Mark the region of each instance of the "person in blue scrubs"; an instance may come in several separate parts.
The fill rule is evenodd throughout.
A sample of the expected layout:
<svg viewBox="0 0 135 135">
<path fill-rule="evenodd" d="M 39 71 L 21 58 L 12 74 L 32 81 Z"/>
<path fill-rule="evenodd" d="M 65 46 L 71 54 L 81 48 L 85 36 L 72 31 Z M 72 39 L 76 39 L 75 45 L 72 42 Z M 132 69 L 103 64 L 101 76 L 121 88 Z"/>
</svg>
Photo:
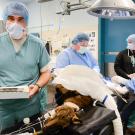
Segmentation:
<svg viewBox="0 0 135 135">
<path fill-rule="evenodd" d="M 97 72 L 100 72 L 100 69 L 97 62 L 88 49 L 87 50 L 88 46 L 89 38 L 87 34 L 83 33 L 80 33 L 78 34 L 74 37 L 72 41 L 72 45 L 68 48 L 67 48 L 62 52 L 59 54 L 56 60 L 56 68 L 63 68 L 69 65 L 83 65 L 89 67 Z"/>
<path fill-rule="evenodd" d="M 88 47 L 89 38 L 87 34 L 83 33 L 80 33 L 78 34 L 74 37 L 72 41 L 72 45 L 71 46 L 67 48 L 57 56 L 55 68 L 58 69 L 63 68 L 69 65 L 83 65 L 88 67 L 94 70 L 99 73 L 100 71 L 100 69 L 97 62 L 93 56 L 92 56 L 91 52 L 87 49 Z M 58 105 L 61 105 L 63 103 L 63 99 L 60 97 L 62 97 L 60 92 L 57 91 L 55 95 L 55 99 Z"/>
<path fill-rule="evenodd" d="M 34 36 L 27 33 L 27 28 L 29 16 L 29 13 L 25 5 L 19 2 L 13 2 L 8 4 L 5 8 L 3 12 L 3 18 L 7 32 L 1 34 L 0 37 L 0 86 L 2 87 L 15 86 L 19 86 L 28 85 L 29 87 L 29 94 L 30 98 L 28 99 L 8 99 L 0 100 L 0 131 L 14 126 L 25 118 L 28 117 L 30 118 L 36 116 L 41 113 L 41 104 L 40 100 L 45 97 L 44 96 L 45 92 L 43 88 L 48 82 L 50 78 L 50 72 L 47 66 L 50 60 L 49 56 L 46 50 L 42 41 L 38 38 Z M 42 99 L 42 103 L 44 99 Z"/>
</svg>

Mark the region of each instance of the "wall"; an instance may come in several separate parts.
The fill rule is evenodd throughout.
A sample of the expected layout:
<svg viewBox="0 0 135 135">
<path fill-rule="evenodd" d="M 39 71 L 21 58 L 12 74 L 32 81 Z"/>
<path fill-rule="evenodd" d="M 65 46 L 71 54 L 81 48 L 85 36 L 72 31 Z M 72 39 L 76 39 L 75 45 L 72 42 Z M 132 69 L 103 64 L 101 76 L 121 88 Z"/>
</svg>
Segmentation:
<svg viewBox="0 0 135 135">
<path fill-rule="evenodd" d="M 2 13 L 4 8 L 8 1 L 6 0 L 2 1 L 4 0 L 0 0 L 0 20 L 2 20 Z"/>
<path fill-rule="evenodd" d="M 69 28 L 82 27 L 86 26 L 90 26 L 91 28 L 96 27 L 98 22 L 96 17 L 91 16 L 86 13 L 86 10 L 80 10 L 71 12 L 71 15 L 64 15 L 66 16 L 57 15 L 56 12 L 61 10 L 61 5 L 60 7 L 59 1 L 52 1 L 43 3 L 40 5 L 40 4 L 33 1 L 28 5 L 30 12 L 31 17 L 30 20 L 30 27 L 36 26 L 40 26 L 41 24 L 41 18 L 42 15 L 42 25 L 48 25 L 52 25 L 50 26 L 51 28 L 49 29 L 59 29 L 59 25 L 61 25 L 62 29 L 64 27 Z M 41 15 L 40 17 L 40 7 L 41 5 Z M 48 27 L 46 26 L 46 30 Z"/>
<path fill-rule="evenodd" d="M 100 51 L 99 57 L 100 57 L 99 61 L 101 66 L 101 72 L 106 76 L 111 76 L 115 75 L 114 68 L 114 63 L 116 56 L 120 51 L 125 49 L 127 45 L 127 44 L 126 40 L 129 35 L 135 33 L 135 19 L 131 20 L 113 20 L 113 21 L 106 19 L 100 19 L 99 36 L 99 45 Z"/>
<path fill-rule="evenodd" d="M 91 16 L 86 13 L 86 10 L 80 10 L 71 12 L 71 15 L 67 15 L 63 16 L 61 15 L 57 15 L 56 12 L 62 11 L 62 9 L 60 5 L 60 1 L 58 0 L 56 2 L 56 0 L 40 4 L 38 3 L 34 0 L 25 0 L 25 4 L 26 4 L 30 12 L 30 18 L 29 22 L 28 29 L 30 33 L 35 32 L 41 33 L 40 34 L 42 39 L 52 41 L 53 49 L 58 48 L 62 49 L 62 47 L 61 46 L 65 44 L 68 45 L 69 45 L 72 38 L 76 33 L 80 32 L 84 32 L 89 33 L 94 31 L 95 33 L 96 31 L 96 41 L 95 43 L 97 48 L 98 44 L 98 19 L 95 17 Z M 18 1 L 16 0 L 0 0 L 0 19 L 2 19 L 2 12 L 6 4 L 10 1 Z M 96 58 L 98 58 L 98 49 L 96 49 L 93 53 Z M 79 1 L 77 0 L 73 0 L 72 1 L 72 2 L 74 1 L 74 3 Z M 20 0 L 22 1 L 24 0 Z"/>
<path fill-rule="evenodd" d="M 72 38 L 76 33 L 80 32 L 84 32 L 89 33 L 94 31 L 95 33 L 96 31 L 96 39 L 95 46 L 98 47 L 98 19 L 95 17 L 91 16 L 86 13 L 86 10 L 80 10 L 71 12 L 71 15 L 67 15 L 61 16 L 63 15 L 57 15 L 56 12 L 58 12 L 62 10 L 59 1 L 55 1 L 46 2 L 41 4 L 34 2 L 34 1 L 29 4 L 28 5 L 30 11 L 30 15 L 29 32 L 39 32 L 42 37 L 43 40 L 47 40 L 51 41 L 54 50 L 57 48 L 62 49 L 61 46 L 65 44 L 68 46 L 69 45 Z M 94 55 L 97 59 L 98 57 L 98 48 L 95 49 L 97 50 L 93 52 Z"/>
</svg>

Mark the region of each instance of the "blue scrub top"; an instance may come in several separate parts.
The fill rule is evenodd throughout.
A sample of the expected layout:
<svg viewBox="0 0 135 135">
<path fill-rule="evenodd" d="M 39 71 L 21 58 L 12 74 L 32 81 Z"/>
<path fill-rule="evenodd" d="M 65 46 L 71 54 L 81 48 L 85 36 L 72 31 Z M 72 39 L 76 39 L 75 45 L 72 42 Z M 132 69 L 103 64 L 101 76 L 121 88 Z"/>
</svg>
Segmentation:
<svg viewBox="0 0 135 135">
<path fill-rule="evenodd" d="M 127 87 L 129 91 L 132 91 L 135 95 L 135 79 L 130 79 L 132 80 L 128 80 L 125 85 Z"/>
<path fill-rule="evenodd" d="M 0 86 L 17 86 L 34 84 L 39 78 L 40 74 L 40 70 L 47 65 L 50 60 L 49 56 L 44 46 L 42 41 L 38 38 L 32 35 L 28 35 L 27 39 L 26 40 L 22 46 L 19 52 L 16 52 L 13 45 L 8 33 L 4 33 L 0 35 Z M 30 99 L 24 99 L 0 100 L 0 118 L 4 117 L 4 116 L 8 117 L 8 115 L 15 113 L 18 111 L 19 113 L 19 115 L 18 115 L 20 119 L 26 116 L 28 117 L 40 112 L 40 93 L 38 93 Z M 26 111 L 24 113 L 22 110 Z M 20 111 L 22 111 L 23 112 L 19 112 Z M 7 115 L 6 113 L 7 110 Z"/>
<path fill-rule="evenodd" d="M 64 68 L 65 66 L 72 65 L 84 65 L 91 68 L 92 69 L 93 69 L 98 72 L 100 72 L 100 70 L 96 60 L 94 58 L 90 52 L 85 52 L 84 54 L 80 54 L 70 47 L 68 48 L 66 48 L 63 52 L 58 55 L 56 62 L 56 68 Z"/>
</svg>

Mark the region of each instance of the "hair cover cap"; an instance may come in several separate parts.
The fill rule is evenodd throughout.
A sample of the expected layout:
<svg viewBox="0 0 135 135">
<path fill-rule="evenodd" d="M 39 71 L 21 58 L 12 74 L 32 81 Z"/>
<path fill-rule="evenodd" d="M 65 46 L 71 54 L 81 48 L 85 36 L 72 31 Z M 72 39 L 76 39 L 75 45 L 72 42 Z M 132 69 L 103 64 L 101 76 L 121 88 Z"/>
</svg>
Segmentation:
<svg viewBox="0 0 135 135">
<path fill-rule="evenodd" d="M 26 22 L 27 23 L 28 23 L 29 15 L 28 9 L 26 7 L 23 3 L 19 2 L 12 2 L 8 4 L 5 8 L 3 12 L 3 20 L 6 21 L 9 15 L 10 16 L 14 16 L 15 15 L 22 16 Z"/>
<path fill-rule="evenodd" d="M 135 44 L 135 34 L 132 34 L 128 36 L 127 41 L 127 42 L 130 41 Z"/>
<path fill-rule="evenodd" d="M 73 44 L 75 45 L 80 42 L 85 41 L 89 41 L 89 36 L 87 34 L 83 33 L 80 33 L 78 34 L 73 38 L 72 43 Z"/>
</svg>

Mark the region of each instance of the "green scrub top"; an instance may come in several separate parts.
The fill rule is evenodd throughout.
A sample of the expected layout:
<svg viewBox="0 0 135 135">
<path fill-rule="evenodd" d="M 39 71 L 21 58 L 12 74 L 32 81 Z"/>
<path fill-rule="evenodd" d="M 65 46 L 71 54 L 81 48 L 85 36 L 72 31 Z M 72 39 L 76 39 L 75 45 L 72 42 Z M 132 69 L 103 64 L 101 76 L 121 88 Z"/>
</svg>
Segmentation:
<svg viewBox="0 0 135 135">
<path fill-rule="evenodd" d="M 38 38 L 32 35 L 28 35 L 27 39 L 21 47 L 21 48 L 17 53 L 15 50 L 11 40 L 8 34 L 9 33 L 4 33 L 0 35 L 0 86 L 17 86 L 34 84 L 39 78 L 40 74 L 40 70 L 48 64 L 50 60 L 49 56 L 44 46 L 42 41 Z M 4 100 L 0 100 L 0 126 L 2 126 L 2 129 L 9 127 L 20 121 L 25 117 L 29 117 L 40 112 L 41 110 L 41 106 L 40 99 L 45 96 L 45 91 L 41 90 L 41 91 L 30 99 L 16 99 Z M 43 103 L 43 98 L 42 101 Z"/>
</svg>

